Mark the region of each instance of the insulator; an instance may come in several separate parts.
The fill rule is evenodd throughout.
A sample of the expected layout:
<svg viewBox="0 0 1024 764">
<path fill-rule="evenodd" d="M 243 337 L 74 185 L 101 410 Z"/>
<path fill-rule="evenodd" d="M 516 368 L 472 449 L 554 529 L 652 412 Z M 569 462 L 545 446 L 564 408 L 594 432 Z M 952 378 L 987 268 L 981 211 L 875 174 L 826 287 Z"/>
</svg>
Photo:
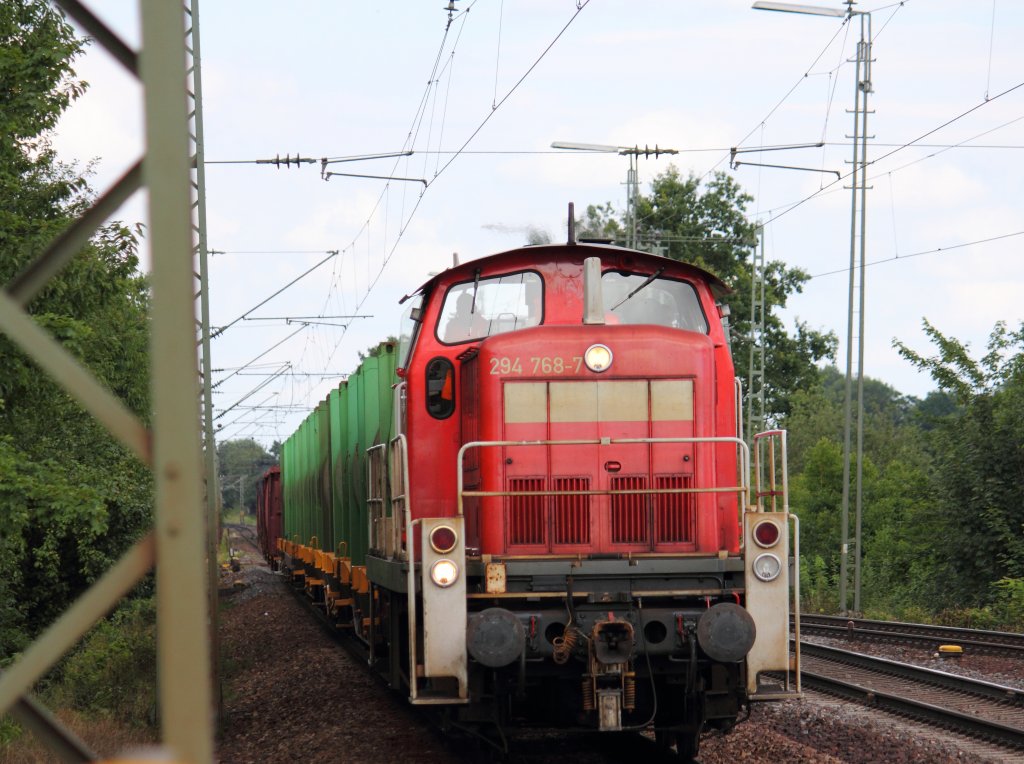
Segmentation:
<svg viewBox="0 0 1024 764">
<path fill-rule="evenodd" d="M 624 693 L 623 702 L 623 709 L 631 711 L 635 709 L 636 701 L 636 685 L 634 672 L 629 672 L 624 675 L 623 688 Z"/>
<path fill-rule="evenodd" d="M 596 700 L 594 692 L 594 686 L 591 677 L 585 676 L 582 681 L 581 689 L 582 691 L 582 707 L 584 711 L 592 711 L 596 709 Z"/>
</svg>

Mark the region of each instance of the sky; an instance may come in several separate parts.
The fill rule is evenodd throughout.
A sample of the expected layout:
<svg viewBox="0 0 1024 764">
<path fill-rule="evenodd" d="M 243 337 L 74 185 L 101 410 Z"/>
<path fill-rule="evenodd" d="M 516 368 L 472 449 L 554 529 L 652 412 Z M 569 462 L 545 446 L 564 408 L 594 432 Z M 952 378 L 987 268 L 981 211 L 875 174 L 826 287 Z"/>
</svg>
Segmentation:
<svg viewBox="0 0 1024 764">
<path fill-rule="evenodd" d="M 781 314 L 790 327 L 798 320 L 839 337 L 838 367 L 845 366 L 851 219 L 848 173 L 853 150 L 854 64 L 861 21 L 755 10 L 747 0 L 455 0 L 451 22 L 443 1 L 381 3 L 200 0 L 200 18 L 212 325 L 229 327 L 212 342 L 219 438 L 252 437 L 266 444 L 285 438 L 369 346 L 398 331 L 399 299 L 458 257 L 464 261 L 520 246 L 532 228 L 564 241 L 568 203 L 625 205 L 626 156 L 551 150 L 552 141 L 677 149 L 678 155 L 638 159 L 641 192 L 671 165 L 705 179 L 714 171 L 728 172 L 754 199 L 747 212 L 765 225 L 765 257 L 802 268 L 813 277 Z M 1024 319 L 1024 193 L 1020 159 L 1024 154 L 1024 9 L 1016 2 L 881 1 L 854 4 L 872 20 L 866 237 L 865 373 L 909 395 L 925 396 L 935 385 L 896 353 L 893 338 L 931 355 L 922 321 L 966 342 L 979 357 L 997 320 L 1015 327 Z M 54 143 L 61 157 L 92 166 L 91 184 L 101 192 L 143 152 L 141 89 L 95 44 L 75 67 L 91 87 L 59 124 Z M 139 45 L 138 17 L 124 0 L 93 0 L 88 6 L 134 47 Z M 320 162 L 276 168 L 256 159 L 362 157 L 412 150 L 411 156 L 328 164 L 327 171 L 411 178 L 404 180 L 322 176 Z M 730 167 L 729 150 L 818 143 L 824 146 L 737 155 L 741 161 L 811 168 Z M 130 223 L 147 218 L 142 193 L 115 216 Z M 325 262 L 265 304 L 256 306 L 321 261 Z M 821 0 L 822 7 L 846 8 L 839 0 Z M 304 326 L 295 317 L 324 317 Z"/>
</svg>

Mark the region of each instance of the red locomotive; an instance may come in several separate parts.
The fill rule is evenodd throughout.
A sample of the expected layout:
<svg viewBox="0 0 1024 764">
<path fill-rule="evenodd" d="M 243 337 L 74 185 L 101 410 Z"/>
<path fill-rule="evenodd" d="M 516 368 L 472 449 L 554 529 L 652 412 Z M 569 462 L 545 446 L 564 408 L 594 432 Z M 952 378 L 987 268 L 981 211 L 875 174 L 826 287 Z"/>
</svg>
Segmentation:
<svg viewBox="0 0 1024 764">
<path fill-rule="evenodd" d="M 721 301 L 728 289 L 716 277 L 694 266 L 620 247 L 572 243 L 520 248 L 456 266 L 432 278 L 408 299 L 399 346 L 385 345 L 324 401 L 282 449 L 283 533 L 272 553 L 333 623 L 353 636 L 377 668 L 414 703 L 445 706 L 453 722 L 465 725 L 531 723 L 603 730 L 649 729 L 684 756 L 694 754 L 702 729 L 730 729 L 749 701 L 793 696 L 799 689 L 799 656 L 790 654 L 788 618 L 797 578 L 791 559 L 795 522 L 786 505 L 784 432 L 758 435 L 763 483 L 751 490 L 748 449 L 738 430 L 741 408 Z M 259 515 L 269 535 L 273 509 Z M 768 671 L 781 675 L 780 683 L 761 682 Z"/>
</svg>

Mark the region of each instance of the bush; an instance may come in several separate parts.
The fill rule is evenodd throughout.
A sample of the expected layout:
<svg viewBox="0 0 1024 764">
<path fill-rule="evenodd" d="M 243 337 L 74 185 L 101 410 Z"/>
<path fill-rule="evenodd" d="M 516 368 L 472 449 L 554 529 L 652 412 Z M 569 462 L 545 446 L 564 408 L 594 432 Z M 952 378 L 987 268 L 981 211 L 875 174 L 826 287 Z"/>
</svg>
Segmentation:
<svg viewBox="0 0 1024 764">
<path fill-rule="evenodd" d="M 134 725 L 154 725 L 156 717 L 156 673 L 155 601 L 151 599 L 135 599 L 125 603 L 109 618 L 99 623 L 78 648 L 61 665 L 58 680 L 49 688 L 54 704 L 72 708 L 81 712 L 113 718 Z"/>
<path fill-rule="evenodd" d="M 826 561 L 819 555 L 801 557 L 800 568 L 801 610 L 810 613 L 835 613 L 838 607 L 837 585 L 834 577 L 828 569 Z"/>
<path fill-rule="evenodd" d="M 995 591 L 995 601 L 993 608 L 999 620 L 1001 628 L 1011 631 L 1024 631 L 1024 579 L 1003 578 L 992 585 Z"/>
</svg>

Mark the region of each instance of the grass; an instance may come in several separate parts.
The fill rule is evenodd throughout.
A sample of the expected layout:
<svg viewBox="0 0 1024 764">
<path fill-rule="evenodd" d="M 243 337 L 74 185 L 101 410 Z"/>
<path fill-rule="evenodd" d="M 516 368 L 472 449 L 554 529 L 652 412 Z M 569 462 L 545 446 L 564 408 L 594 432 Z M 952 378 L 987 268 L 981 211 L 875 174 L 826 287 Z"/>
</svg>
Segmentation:
<svg viewBox="0 0 1024 764">
<path fill-rule="evenodd" d="M 71 653 L 47 676 L 36 690 L 38 699 L 101 757 L 110 756 L 153 742 L 156 738 L 155 635 L 155 601 L 150 598 L 136 598 L 127 601 L 110 617 L 101 621 Z M 53 762 L 55 758 L 46 747 L 8 718 L 0 721 L 0 764 L 28 762 Z"/>
<path fill-rule="evenodd" d="M 78 737 L 100 758 L 112 758 L 130 750 L 153 745 L 156 741 L 156 732 L 147 728 L 140 728 L 112 718 L 84 714 L 65 708 L 54 712 L 60 721 Z M 11 722 L 0 723 L 0 764 L 52 764 L 56 759 L 55 755 L 31 734 L 20 730 Z"/>
</svg>

